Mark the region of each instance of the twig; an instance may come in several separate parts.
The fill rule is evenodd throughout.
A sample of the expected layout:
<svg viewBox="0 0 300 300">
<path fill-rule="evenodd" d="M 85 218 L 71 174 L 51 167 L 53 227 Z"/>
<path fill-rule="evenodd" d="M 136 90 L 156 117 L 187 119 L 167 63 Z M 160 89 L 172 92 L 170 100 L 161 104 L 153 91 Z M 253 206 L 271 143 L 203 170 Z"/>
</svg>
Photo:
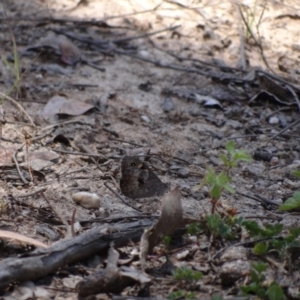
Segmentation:
<svg viewBox="0 0 300 300">
<path fill-rule="evenodd" d="M 24 143 L 14 152 L 13 157 L 13 159 L 17 169 L 17 171 L 19 175 L 19 177 L 20 177 L 24 184 L 28 184 L 29 182 L 24 178 L 20 169 L 20 167 L 18 162 L 16 156 L 18 152 L 19 151 L 24 147 L 25 143 Z"/>
<path fill-rule="evenodd" d="M 294 90 L 294 89 L 291 88 L 290 85 L 287 85 L 286 87 L 290 92 L 293 96 L 298 107 L 299 112 L 300 110 L 300 104 L 299 99 L 297 95 Z"/>
<path fill-rule="evenodd" d="M 158 61 L 152 60 L 141 56 L 135 55 L 129 52 L 123 51 L 116 49 L 112 50 L 118 54 L 129 56 L 136 59 L 146 62 L 150 63 L 158 67 L 174 70 L 189 73 L 193 73 L 202 75 L 208 77 L 212 77 L 213 79 L 220 80 L 225 80 L 237 82 L 241 82 L 242 79 L 244 81 L 242 82 L 252 83 L 252 81 L 250 80 L 243 79 L 223 74 L 220 75 L 219 72 L 214 73 L 202 71 L 201 69 L 197 69 L 187 68 L 169 65 L 164 64 Z"/>
<path fill-rule="evenodd" d="M 116 141 L 124 143 L 130 144 L 134 146 L 141 147 L 145 147 L 142 145 L 138 144 L 128 141 L 120 139 L 109 137 L 108 138 L 109 140 Z"/>
<path fill-rule="evenodd" d="M 28 184 L 28 182 L 23 176 L 20 169 L 19 164 L 16 157 L 19 150 L 20 151 L 26 144 L 27 143 L 23 143 L 14 153 L 13 155 L 13 159 L 15 163 L 19 176 L 23 182 L 23 183 Z M 52 130 L 49 131 L 42 135 L 31 138 L 31 141 L 36 141 L 43 138 L 52 132 Z"/>
<path fill-rule="evenodd" d="M 297 119 L 297 120 L 292 123 L 288 126 L 286 127 L 278 133 L 274 135 L 267 140 L 265 145 L 266 145 L 273 139 L 277 137 L 292 127 L 300 123 L 300 118 Z"/>
<path fill-rule="evenodd" d="M 156 6 L 152 9 L 150 9 L 142 11 L 130 13 L 121 15 L 111 16 L 107 17 L 103 19 L 104 21 L 112 19 L 121 18 L 122 18 L 135 15 L 142 14 L 150 12 L 154 12 L 155 11 L 161 6 L 164 1 L 161 2 Z"/>
<path fill-rule="evenodd" d="M 102 130 L 107 132 L 118 138 L 119 136 L 119 135 L 116 131 L 108 129 L 104 127 L 103 126 Z"/>
<path fill-rule="evenodd" d="M 91 126 L 92 125 L 86 122 L 84 122 L 84 118 L 79 118 L 81 119 L 74 119 L 63 122 L 58 123 L 51 125 L 45 127 L 40 130 L 39 133 L 43 131 L 48 129 L 52 129 L 53 131 L 53 128 L 60 127 L 63 125 L 73 124 L 74 123 L 78 123 L 83 125 L 87 125 Z"/>
<path fill-rule="evenodd" d="M 67 232 L 66 237 L 69 237 L 71 234 L 72 230 L 67 221 L 64 217 L 56 207 L 52 205 L 50 201 L 48 199 L 43 191 L 39 192 L 50 207 L 52 210 L 57 216 L 66 227 Z"/>
<path fill-rule="evenodd" d="M 237 191 L 236 192 L 237 194 L 248 198 L 252 199 L 261 203 L 268 204 L 278 207 L 279 206 L 278 204 L 271 201 L 267 199 L 261 199 L 255 196 L 247 194 Z"/>
<path fill-rule="evenodd" d="M 261 42 L 260 35 L 259 38 L 259 42 L 256 38 L 249 24 L 248 24 L 242 11 L 240 5 L 238 5 L 238 8 L 243 21 L 252 37 L 259 48 L 261 53 L 262 58 L 266 66 L 271 72 L 275 74 L 275 73 L 271 67 L 270 67 L 264 54 L 264 51 Z M 264 13 L 265 7 L 265 6 L 264 6 L 263 11 Z M 259 31 L 257 27 L 258 34 L 259 36 Z"/>
<path fill-rule="evenodd" d="M 288 274 L 288 272 L 283 268 L 281 264 L 276 262 L 276 261 L 267 256 L 265 256 L 264 259 L 268 262 L 274 266 L 281 272 L 284 274 Z"/>
<path fill-rule="evenodd" d="M 214 260 L 222 253 L 226 250 L 232 247 L 234 247 L 250 245 L 265 241 L 277 238 L 277 239 L 281 239 L 283 237 L 269 237 L 265 238 L 262 238 L 254 240 L 247 241 L 243 242 L 239 242 L 233 245 L 230 245 L 221 249 L 213 255 L 212 260 Z"/>
<path fill-rule="evenodd" d="M 260 73 L 265 75 L 265 76 L 269 77 L 274 80 L 278 81 L 286 85 L 291 87 L 299 92 L 300 92 L 300 87 L 297 86 L 279 77 L 274 74 L 271 74 L 265 71 L 261 70 L 256 70 L 256 73 Z"/>
<path fill-rule="evenodd" d="M 23 194 L 16 196 L 16 198 L 27 198 L 35 195 L 41 193 L 39 192 L 43 192 L 47 189 L 46 188 L 42 188 L 36 191 L 31 193 Z"/>
<path fill-rule="evenodd" d="M 90 157 L 101 158 L 105 159 L 104 158 L 103 156 L 99 154 L 94 154 L 81 152 L 69 151 L 65 150 L 51 149 L 54 151 L 60 153 L 66 154 L 77 155 Z"/>
<path fill-rule="evenodd" d="M 154 35 L 167 31 L 172 31 L 182 26 L 180 25 L 175 25 L 177 26 L 173 26 L 169 27 L 159 30 L 144 34 L 131 37 L 124 38 L 120 39 L 113 40 L 110 42 L 113 42 L 115 44 L 125 43 L 126 42 L 137 39 L 142 38 L 148 37 Z"/>
<path fill-rule="evenodd" d="M 75 235 L 74 225 L 75 221 L 76 207 L 73 211 L 71 219 L 71 224 L 70 224 L 72 236 L 73 238 Z"/>
<path fill-rule="evenodd" d="M 281 217 L 264 216 L 251 215 L 246 216 L 243 218 L 247 219 L 260 219 L 265 220 L 270 219 L 268 220 L 282 221 L 283 218 Z"/>
<path fill-rule="evenodd" d="M 246 70 L 246 66 L 245 49 L 245 38 L 243 32 L 243 27 L 241 23 L 241 13 L 237 4 L 235 2 L 235 7 L 237 12 L 239 16 L 239 21 L 238 19 L 239 24 L 238 25 L 240 40 L 240 46 L 241 60 L 242 70 Z"/>
<path fill-rule="evenodd" d="M 105 182 L 104 185 L 113 193 L 126 205 L 139 212 L 143 213 L 143 211 L 133 206 L 127 202 L 126 203 L 125 199 L 122 198 L 124 197 L 122 197 L 109 186 L 107 182 Z"/>
<path fill-rule="evenodd" d="M 1 92 L 0 91 L 0 95 L 5 98 L 3 99 L 8 99 L 10 101 L 19 108 L 22 113 L 23 111 L 23 113 L 28 119 L 32 125 L 32 126 L 36 127 L 36 126 L 33 121 L 32 119 L 22 106 L 22 105 L 15 100 L 9 96 Z"/>
<path fill-rule="evenodd" d="M 88 154 L 93 154 L 91 150 L 85 145 L 82 143 L 78 142 L 76 143 L 75 143 L 78 148 L 84 151 Z M 103 171 L 98 163 L 94 157 L 91 157 L 91 159 L 97 166 L 100 171 L 103 172 Z"/>
</svg>

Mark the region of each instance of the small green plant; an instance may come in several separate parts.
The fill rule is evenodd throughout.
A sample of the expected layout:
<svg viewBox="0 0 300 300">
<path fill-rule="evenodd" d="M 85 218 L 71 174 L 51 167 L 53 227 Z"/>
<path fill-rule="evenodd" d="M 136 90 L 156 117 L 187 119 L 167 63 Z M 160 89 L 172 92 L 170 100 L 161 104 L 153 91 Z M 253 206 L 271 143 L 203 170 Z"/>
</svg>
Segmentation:
<svg viewBox="0 0 300 300">
<path fill-rule="evenodd" d="M 163 240 L 164 244 L 167 246 L 169 246 L 171 242 L 171 237 L 169 236 L 165 236 Z"/>
<path fill-rule="evenodd" d="M 195 292 L 188 292 L 184 290 L 177 290 L 179 291 L 175 291 L 171 293 L 166 297 L 169 299 L 175 300 L 178 299 L 195 299 Z"/>
<path fill-rule="evenodd" d="M 211 299 L 212 300 L 223 300 L 223 297 L 222 296 L 218 294 L 214 294 Z"/>
<path fill-rule="evenodd" d="M 192 286 L 196 284 L 197 281 L 201 279 L 203 275 L 202 273 L 198 271 L 194 271 L 190 268 L 186 266 L 178 268 L 174 271 L 173 272 L 173 276 L 176 280 L 191 284 Z M 185 290 L 180 290 L 170 293 L 168 296 L 169 299 L 195 299 L 195 293 L 193 292 L 189 292 Z"/>
<path fill-rule="evenodd" d="M 207 216 L 207 227 L 210 232 L 215 238 L 220 237 L 226 237 L 230 235 L 231 231 L 231 230 L 230 226 L 225 223 L 221 218 L 221 217 L 215 214 Z"/>
<path fill-rule="evenodd" d="M 277 224 L 273 225 L 269 224 L 263 224 L 264 227 L 260 227 L 258 223 L 255 221 L 243 221 L 242 224 L 247 231 L 248 231 L 250 236 L 255 238 L 262 239 L 266 239 L 265 241 L 259 242 L 254 246 L 253 250 L 254 254 L 261 255 L 265 254 L 268 250 L 276 248 L 278 249 L 279 244 L 278 243 L 278 235 L 282 232 L 283 228 L 283 224 Z M 274 246 L 277 244 L 277 247 Z"/>
<path fill-rule="evenodd" d="M 190 268 L 186 266 L 178 268 L 173 272 L 174 279 L 182 281 L 183 280 L 190 282 L 195 282 L 201 279 L 203 275 L 202 273 L 198 271 L 194 271 Z"/>
<path fill-rule="evenodd" d="M 298 191 L 294 193 L 293 196 L 286 200 L 285 203 L 280 206 L 280 210 L 285 211 L 293 210 L 298 209 L 300 208 L 300 192 Z M 300 170 L 295 170 L 291 172 L 291 173 L 299 179 L 300 179 Z"/>
<path fill-rule="evenodd" d="M 18 53 L 17 46 L 14 35 L 10 27 L 9 28 L 9 29 L 11 37 L 13 49 L 14 62 L 13 64 L 11 63 L 5 58 L 1 55 L 1 58 L 5 65 L 10 71 L 14 79 L 14 83 L 13 84 L 5 94 L 6 96 L 10 95 L 16 88 L 18 95 L 20 90 L 19 88 L 21 80 L 20 62 Z M 4 96 L 0 101 L 0 105 L 2 105 L 6 97 Z"/>
<path fill-rule="evenodd" d="M 237 238 L 237 232 L 240 232 L 240 230 L 243 219 L 242 217 L 236 217 L 226 216 L 222 218 L 216 214 L 211 214 L 213 215 L 208 215 L 203 218 L 199 223 L 193 223 L 188 225 L 187 230 L 188 233 L 194 235 L 199 233 L 204 232 L 211 234 L 215 238 L 224 238 L 228 240 L 232 240 Z"/>
<path fill-rule="evenodd" d="M 216 174 L 214 170 L 208 167 L 208 171 L 201 184 L 195 187 L 195 190 L 200 189 L 205 185 L 208 186 L 212 204 L 212 209 L 211 211 L 214 215 L 216 205 L 220 198 L 224 189 L 231 193 L 234 193 L 234 189 L 230 186 L 232 179 L 230 175 L 232 168 L 237 167 L 240 161 L 244 161 L 248 162 L 252 160 L 250 155 L 247 154 L 245 150 L 237 150 L 234 141 L 229 141 L 226 145 L 227 154 L 221 154 L 220 157 L 224 164 L 225 170 L 220 172 L 219 174 Z"/>
<path fill-rule="evenodd" d="M 280 210 L 286 211 L 298 209 L 300 208 L 300 192 L 298 191 L 294 193 L 292 197 L 288 198 L 280 207 Z"/>
<path fill-rule="evenodd" d="M 187 226 L 187 233 L 191 235 L 194 235 L 202 232 L 206 229 L 205 228 L 201 223 L 194 222 L 196 223 L 192 223 Z"/>
<path fill-rule="evenodd" d="M 257 296 L 261 299 L 276 300 L 281 300 L 285 299 L 285 297 L 282 289 L 275 281 L 268 285 L 265 282 L 266 277 L 265 279 L 264 271 L 266 271 L 267 267 L 264 263 L 260 262 L 253 264 L 250 272 L 251 282 L 250 284 L 245 286 L 241 286 L 240 288 L 243 294 L 250 295 L 248 294 L 253 294 Z"/>
<path fill-rule="evenodd" d="M 235 143 L 233 141 L 229 141 L 226 145 L 226 149 L 228 153 L 228 155 L 221 154 L 220 156 L 225 166 L 227 166 L 230 171 L 232 168 L 237 166 L 240 161 L 250 162 L 252 159 L 251 157 L 245 150 L 241 149 L 237 150 L 236 147 Z"/>
<path fill-rule="evenodd" d="M 265 255 L 268 251 L 272 250 L 273 255 L 277 253 L 279 258 L 287 259 L 293 256 L 293 248 L 298 249 L 300 246 L 300 242 L 299 238 L 300 236 L 300 228 L 289 228 L 288 234 L 282 235 L 283 225 L 281 224 L 277 224 L 273 225 L 269 224 L 264 224 L 263 228 L 259 226 L 257 222 L 253 221 L 243 221 L 242 224 L 246 229 L 249 233 L 251 237 L 266 240 L 256 243 L 253 249 L 253 253 L 257 255 Z"/>
</svg>

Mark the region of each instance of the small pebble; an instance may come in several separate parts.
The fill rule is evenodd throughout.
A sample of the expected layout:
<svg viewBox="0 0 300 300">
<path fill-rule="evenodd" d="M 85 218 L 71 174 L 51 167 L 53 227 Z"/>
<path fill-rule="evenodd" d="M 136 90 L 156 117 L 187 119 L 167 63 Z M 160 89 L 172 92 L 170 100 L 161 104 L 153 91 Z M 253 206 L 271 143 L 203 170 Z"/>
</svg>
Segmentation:
<svg viewBox="0 0 300 300">
<path fill-rule="evenodd" d="M 188 176 L 190 172 L 189 171 L 189 169 L 185 168 L 181 168 L 177 170 L 178 177 L 179 176 L 183 178 L 189 177 Z"/>
<path fill-rule="evenodd" d="M 276 125 L 274 124 L 279 124 L 279 119 L 276 117 L 274 116 L 269 119 L 269 124 Z"/>
<path fill-rule="evenodd" d="M 175 109 L 175 107 L 174 103 L 172 99 L 168 97 L 167 96 L 164 100 L 162 107 L 164 112 L 169 112 Z"/>
<path fill-rule="evenodd" d="M 142 116 L 141 117 L 141 121 L 146 123 L 150 123 L 151 121 L 149 117 L 144 115 Z"/>
<path fill-rule="evenodd" d="M 78 192 L 72 195 L 72 197 L 73 201 L 88 209 L 99 209 L 100 205 L 100 198 L 97 194 L 93 193 L 83 192 Z"/>
<path fill-rule="evenodd" d="M 176 255 L 176 257 L 178 260 L 185 259 L 189 253 L 189 250 L 185 250 L 181 252 Z"/>
</svg>

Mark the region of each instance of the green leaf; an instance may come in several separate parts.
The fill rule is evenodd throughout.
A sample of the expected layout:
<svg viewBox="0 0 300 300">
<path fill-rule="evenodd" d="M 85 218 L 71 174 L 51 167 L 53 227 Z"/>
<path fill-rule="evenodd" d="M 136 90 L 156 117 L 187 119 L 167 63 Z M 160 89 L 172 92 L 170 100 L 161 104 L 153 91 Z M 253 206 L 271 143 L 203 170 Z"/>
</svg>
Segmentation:
<svg viewBox="0 0 300 300">
<path fill-rule="evenodd" d="M 226 145 L 226 149 L 232 156 L 234 153 L 236 145 L 234 141 L 228 141 Z"/>
<path fill-rule="evenodd" d="M 205 185 L 207 182 L 207 177 L 206 175 L 200 184 L 195 186 L 193 189 L 195 191 L 201 190 Z"/>
<path fill-rule="evenodd" d="M 256 270 L 250 270 L 250 274 L 252 282 L 255 283 L 259 283 L 260 281 L 260 277 Z"/>
<path fill-rule="evenodd" d="M 280 206 L 280 209 L 284 211 L 290 210 L 298 208 L 300 208 L 300 192 L 295 192 L 293 196 L 294 197 L 289 198 L 285 203 Z"/>
<path fill-rule="evenodd" d="M 185 296 L 186 292 L 182 290 L 177 290 L 179 291 L 175 291 L 171 293 L 166 297 L 169 299 L 173 299 L 173 300 L 177 299 L 182 298 Z"/>
<path fill-rule="evenodd" d="M 264 272 L 267 268 L 267 266 L 262 262 L 260 261 L 256 263 L 251 265 L 253 266 L 252 267 L 259 273 L 260 273 Z"/>
<path fill-rule="evenodd" d="M 194 235 L 204 230 L 203 225 L 199 223 L 191 223 L 193 224 L 189 224 L 187 228 L 188 235 L 189 234 Z"/>
<path fill-rule="evenodd" d="M 265 223 L 264 225 L 266 229 L 265 234 L 267 235 L 265 236 L 271 237 L 277 235 L 281 232 L 283 228 L 283 224 L 277 224 L 273 225 Z"/>
<path fill-rule="evenodd" d="M 292 174 L 296 176 L 296 177 L 300 179 L 300 170 L 295 170 L 290 172 L 292 173 Z"/>
<path fill-rule="evenodd" d="M 258 243 L 258 245 L 257 243 L 253 249 L 254 254 L 259 255 L 261 255 L 266 253 L 269 247 L 269 244 L 267 243 Z"/>
<path fill-rule="evenodd" d="M 229 166 L 230 165 L 230 161 L 228 159 L 226 155 L 222 154 L 221 153 L 220 157 L 223 163 L 227 166 Z"/>
<path fill-rule="evenodd" d="M 222 188 L 218 185 L 214 185 L 211 191 L 211 193 L 210 193 L 212 198 L 216 200 L 220 199 L 222 191 Z"/>
<path fill-rule="evenodd" d="M 261 287 L 256 291 L 256 295 L 262 299 L 264 299 L 266 294 L 266 292 L 265 288 Z"/>
<path fill-rule="evenodd" d="M 284 298 L 284 294 L 282 289 L 278 284 L 274 283 L 268 288 L 267 293 L 269 300 L 283 300 Z"/>
<path fill-rule="evenodd" d="M 257 236 L 261 234 L 262 230 L 256 221 L 248 221 L 246 220 L 242 222 L 242 224 L 246 229 L 252 237 Z"/>
<path fill-rule="evenodd" d="M 245 150 L 239 150 L 234 153 L 233 158 L 236 161 L 243 161 L 250 162 L 252 161 L 252 157 L 248 154 L 247 154 Z"/>
<path fill-rule="evenodd" d="M 235 193 L 235 191 L 229 184 L 225 184 L 224 186 L 224 190 L 225 189 L 229 192 L 233 194 Z"/>
<path fill-rule="evenodd" d="M 291 228 L 289 231 L 290 235 L 294 237 L 295 238 L 299 237 L 300 233 L 300 227 L 298 228 Z"/>
<path fill-rule="evenodd" d="M 279 249 L 278 250 L 283 248 L 284 246 L 285 248 L 285 241 L 278 240 L 274 239 L 273 241 L 272 239 L 272 245 L 275 249 Z"/>
<path fill-rule="evenodd" d="M 194 292 L 187 292 L 185 295 L 185 299 L 195 299 L 196 297 L 196 293 Z"/>
<path fill-rule="evenodd" d="M 171 239 L 171 237 L 169 236 L 165 236 L 163 240 L 163 241 L 167 246 L 170 245 Z"/>
<path fill-rule="evenodd" d="M 223 172 L 221 172 L 216 178 L 216 183 L 221 186 L 223 187 L 226 184 L 231 182 L 232 181 L 230 177 Z"/>
</svg>

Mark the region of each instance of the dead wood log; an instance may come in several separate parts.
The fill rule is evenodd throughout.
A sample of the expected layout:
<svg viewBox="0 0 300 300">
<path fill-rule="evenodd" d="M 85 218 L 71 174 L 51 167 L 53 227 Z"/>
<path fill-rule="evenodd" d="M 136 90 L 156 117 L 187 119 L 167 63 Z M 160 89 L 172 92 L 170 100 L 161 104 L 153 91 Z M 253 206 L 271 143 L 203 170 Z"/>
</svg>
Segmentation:
<svg viewBox="0 0 300 300">
<path fill-rule="evenodd" d="M 115 226 L 109 227 L 117 233 L 109 234 L 100 233 L 103 226 L 94 228 L 87 231 L 82 234 L 71 239 L 61 241 L 54 244 L 48 248 L 42 249 L 37 249 L 31 253 L 18 258 L 8 258 L 0 262 L 0 292 L 2 292 L 12 283 L 38 279 L 55 272 L 66 265 L 77 261 L 82 260 L 109 248 L 110 243 L 113 242 L 116 248 L 126 245 L 130 241 L 138 242 L 145 229 L 153 224 L 153 221 L 148 219 L 127 223 L 117 224 Z"/>
</svg>

